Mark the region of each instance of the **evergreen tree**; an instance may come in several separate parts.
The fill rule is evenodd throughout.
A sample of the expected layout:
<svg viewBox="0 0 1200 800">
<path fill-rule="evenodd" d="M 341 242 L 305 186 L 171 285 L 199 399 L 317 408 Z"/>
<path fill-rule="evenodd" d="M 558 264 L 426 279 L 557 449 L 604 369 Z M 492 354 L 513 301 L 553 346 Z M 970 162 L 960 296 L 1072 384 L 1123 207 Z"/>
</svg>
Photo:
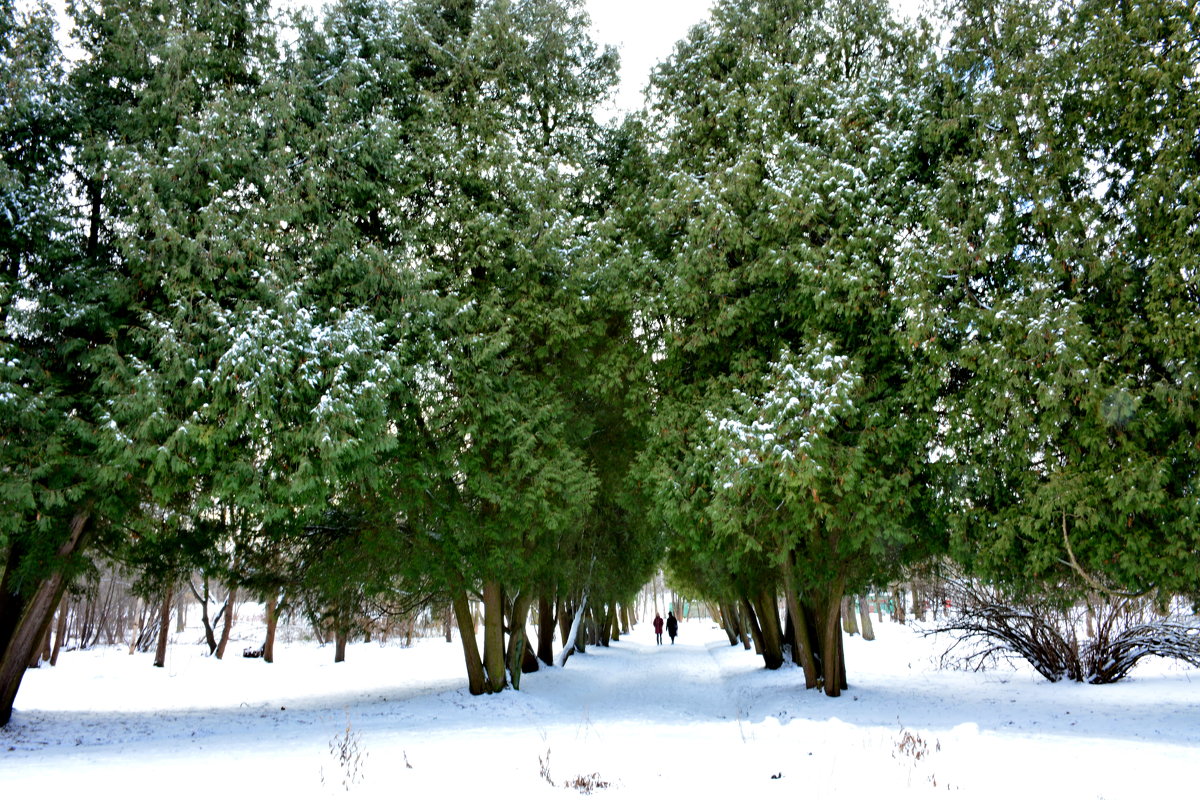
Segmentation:
<svg viewBox="0 0 1200 800">
<path fill-rule="evenodd" d="M 4 559 L 0 576 L 0 725 L 8 721 L 23 672 L 40 647 L 55 609 L 71 578 L 87 563 L 82 556 L 104 531 L 96 529 L 95 519 L 121 512 L 128 500 L 122 469 L 97 457 L 96 385 L 89 364 L 89 349 L 105 335 L 110 318 L 111 276 L 102 265 L 82 259 L 83 244 L 65 184 L 70 148 L 78 126 L 77 109 L 64 87 L 62 59 L 55 41 L 53 13 L 43 4 L 21 13 L 8 1 L 0 3 L 0 82 L 5 88 L 0 110 L 0 503 L 6 510 L 0 522 L 0 552 Z"/>
<path fill-rule="evenodd" d="M 456 7 L 416 5 L 413 10 L 414 46 L 426 49 L 419 79 L 433 91 L 422 152 L 430 161 L 430 202 L 424 228 L 416 234 L 439 304 L 435 319 L 437 347 L 423 381 L 426 429 L 441 461 L 429 524 L 436 527 L 436 548 L 459 609 L 465 608 L 465 591 L 479 591 L 485 603 L 485 647 L 482 666 L 467 652 L 473 692 L 504 688 L 503 600 L 531 592 L 550 567 L 557 538 L 581 524 L 597 487 L 573 418 L 588 340 L 586 285 L 576 268 L 592 213 L 588 204 L 599 133 L 590 113 L 614 81 L 615 58 L 597 49 L 587 36 L 587 19 L 576 2 L 527 1 L 481 3 L 469 13 L 447 14 Z M 467 646 L 471 628 L 460 618 Z M 477 678 L 486 672 L 486 688 Z"/>
<path fill-rule="evenodd" d="M 1048 8 L 1018 2 L 956 5 L 958 23 L 937 91 L 942 111 L 926 128 L 937 179 L 927 199 L 934 225 L 927 252 L 932 258 L 921 292 L 929 300 L 922 313 L 945 366 L 944 453 L 958 469 L 952 491 L 963 499 L 955 528 L 956 553 L 977 571 L 1025 590 L 1065 592 L 1067 600 L 1081 592 L 1194 594 L 1197 586 L 1198 367 L 1197 194 L 1197 49 L 1200 45 L 1197 11 L 1191 2 L 1107 3 L 1079 1 Z"/>
<path fill-rule="evenodd" d="M 918 232 L 910 217 L 909 161 L 915 82 L 926 50 L 922 39 L 892 21 L 885 3 L 812 2 L 762 3 L 744 1 L 717 4 L 710 23 L 697 27 L 653 77 L 652 96 L 662 129 L 661 184 L 655 188 L 657 233 L 647 250 L 662 263 L 657 296 L 647 315 L 661 324 L 656 342 L 661 405 L 660 496 L 678 534 L 677 547 L 709 547 L 697 541 L 707 529 L 720 539 L 730 573 L 756 576 L 750 598 L 761 598 L 764 637 L 775 634 L 774 586 L 783 583 L 799 627 L 814 634 L 804 649 L 807 680 L 835 697 L 843 686 L 839 615 L 842 595 L 878 580 L 929 545 L 931 495 L 926 465 L 936 387 L 919 368 L 899 287 L 909 266 L 903 243 Z"/>
</svg>

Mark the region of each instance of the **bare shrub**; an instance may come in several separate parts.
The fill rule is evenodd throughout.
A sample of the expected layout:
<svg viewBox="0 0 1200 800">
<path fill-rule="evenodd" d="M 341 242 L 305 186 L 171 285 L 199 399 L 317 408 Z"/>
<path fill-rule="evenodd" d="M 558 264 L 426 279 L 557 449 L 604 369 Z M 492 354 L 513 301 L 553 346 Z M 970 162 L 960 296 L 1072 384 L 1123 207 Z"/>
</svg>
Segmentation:
<svg viewBox="0 0 1200 800">
<path fill-rule="evenodd" d="M 899 756 L 911 759 L 915 762 L 919 762 L 929 754 L 929 746 L 924 738 L 908 729 L 901 727 L 899 736 L 895 744 L 895 751 L 892 758 Z M 940 749 L 940 743 L 936 746 Z"/>
<path fill-rule="evenodd" d="M 341 782 L 343 787 L 347 792 L 355 784 L 362 780 L 367 752 L 362 746 L 360 734 L 353 730 L 348 715 L 344 731 L 334 735 L 329 741 L 329 751 L 336 761 L 341 774 Z M 325 784 L 325 777 L 323 767 L 321 773 L 321 783 Z"/>
<path fill-rule="evenodd" d="M 1200 667 L 1200 623 L 1195 618 L 1160 614 L 1144 599 L 1123 597 L 1106 599 L 1093 595 L 1087 603 L 1065 606 L 1048 595 L 1021 600 L 1004 595 L 998 588 L 965 578 L 957 578 L 947 583 L 956 612 L 925 633 L 950 635 L 953 641 L 943 655 L 943 665 L 952 664 L 980 670 L 996 657 L 1017 657 L 1027 662 L 1051 683 L 1066 680 L 1104 685 L 1123 679 L 1142 658 L 1156 656 L 1180 660 Z"/>
<path fill-rule="evenodd" d="M 602 779 L 597 772 L 589 775 L 581 775 L 563 784 L 567 788 L 574 788 L 582 794 L 589 795 L 599 789 L 603 789 L 608 788 L 611 784 L 607 781 Z"/>
</svg>

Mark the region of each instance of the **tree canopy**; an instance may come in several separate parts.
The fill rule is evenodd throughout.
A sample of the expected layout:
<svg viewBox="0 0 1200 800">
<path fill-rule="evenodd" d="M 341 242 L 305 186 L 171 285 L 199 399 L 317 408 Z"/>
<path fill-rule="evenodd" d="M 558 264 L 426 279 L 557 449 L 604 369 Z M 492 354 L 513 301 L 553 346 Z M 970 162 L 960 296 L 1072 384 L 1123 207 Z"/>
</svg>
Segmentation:
<svg viewBox="0 0 1200 800">
<path fill-rule="evenodd" d="M 608 123 L 595 114 L 616 83 L 617 53 L 593 41 L 582 0 L 342 0 L 313 15 L 274 19 L 263 0 L 182 3 L 79 0 L 71 4 L 73 58 L 63 57 L 49 6 L 0 0 L 0 534 L 0 721 L 6 720 L 24 670 L 69 583 L 100 556 L 133 565 L 147 594 L 197 569 L 273 603 L 287 597 L 345 633 L 371 604 L 437 604 L 457 611 L 472 692 L 497 691 L 520 681 L 526 620 L 536 603 L 543 632 L 562 614 L 613 614 L 660 567 L 754 629 L 773 668 L 789 645 L 809 684 L 836 696 L 847 682 L 839 629 L 842 596 L 887 583 L 919 560 L 948 555 L 980 578 L 1070 601 L 1083 593 L 1200 597 L 1200 268 L 1200 12 L 1185 0 L 947 3 L 936 20 L 899 20 L 884 0 L 721 0 L 649 77 L 648 107 Z M 484 651 L 476 649 L 470 599 L 484 603 Z"/>
</svg>

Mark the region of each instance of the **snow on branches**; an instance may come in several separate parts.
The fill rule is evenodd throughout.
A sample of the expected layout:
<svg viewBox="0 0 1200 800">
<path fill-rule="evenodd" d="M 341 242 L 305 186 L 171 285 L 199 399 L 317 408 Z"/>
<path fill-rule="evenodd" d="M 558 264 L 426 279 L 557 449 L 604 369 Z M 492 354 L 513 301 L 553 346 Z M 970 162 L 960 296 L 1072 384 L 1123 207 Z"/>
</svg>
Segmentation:
<svg viewBox="0 0 1200 800">
<path fill-rule="evenodd" d="M 711 435 L 719 454 L 716 464 L 717 484 L 726 490 L 735 488 L 746 470 L 765 467 L 783 478 L 794 475 L 800 470 L 818 474 L 823 468 L 812 452 L 821 436 L 838 424 L 839 420 L 854 410 L 854 398 L 864 379 L 849 357 L 837 354 L 831 342 L 821 339 L 805 351 L 796 354 L 785 348 L 777 361 L 771 363 L 763 382 L 763 393 L 755 398 L 737 392 L 744 410 L 740 413 L 731 409 L 724 418 L 708 413 Z"/>
</svg>

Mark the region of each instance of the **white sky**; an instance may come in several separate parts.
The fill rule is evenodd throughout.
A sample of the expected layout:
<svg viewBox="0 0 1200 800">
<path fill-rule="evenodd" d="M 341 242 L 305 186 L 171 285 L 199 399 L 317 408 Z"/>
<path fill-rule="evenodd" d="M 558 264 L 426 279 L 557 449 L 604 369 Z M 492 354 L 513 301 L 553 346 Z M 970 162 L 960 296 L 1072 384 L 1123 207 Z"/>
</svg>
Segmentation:
<svg viewBox="0 0 1200 800">
<path fill-rule="evenodd" d="M 644 90 L 652 67 L 670 55 L 676 42 L 685 37 L 690 27 L 706 18 L 715 0 L 586 0 L 585 4 L 592 19 L 594 36 L 599 43 L 617 45 L 621 56 L 620 84 L 613 99 L 614 108 L 607 110 L 613 113 L 638 109 L 642 106 Z M 893 7 L 906 14 L 914 14 L 922 0 L 891 0 Z"/>
<path fill-rule="evenodd" d="M 587 0 L 586 5 L 592 20 L 595 38 L 601 43 L 618 46 L 621 56 L 621 80 L 614 99 L 615 108 L 624 111 L 640 108 L 651 67 L 671 54 L 675 43 L 685 37 L 690 27 L 704 19 L 713 4 L 712 0 Z"/>
</svg>

